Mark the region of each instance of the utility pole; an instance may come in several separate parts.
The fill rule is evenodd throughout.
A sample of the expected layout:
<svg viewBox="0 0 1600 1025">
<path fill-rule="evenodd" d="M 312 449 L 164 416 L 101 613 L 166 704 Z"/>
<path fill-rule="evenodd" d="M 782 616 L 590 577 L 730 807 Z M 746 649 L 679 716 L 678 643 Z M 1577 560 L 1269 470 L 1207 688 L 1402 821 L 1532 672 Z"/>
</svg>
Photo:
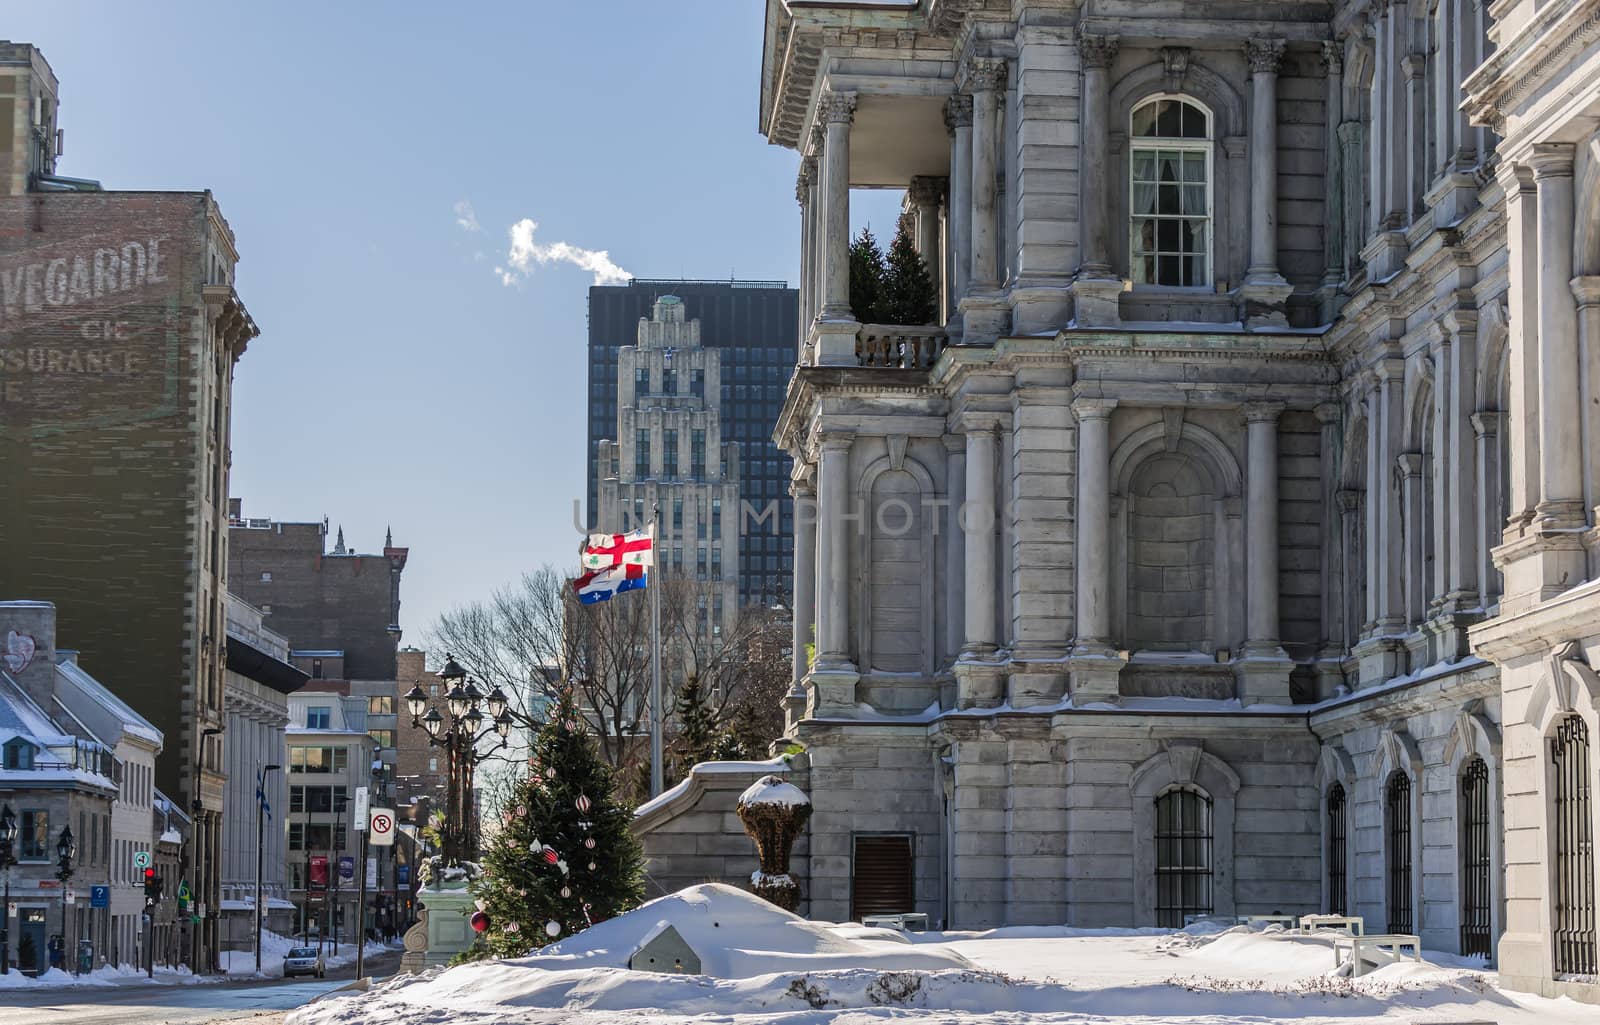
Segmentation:
<svg viewBox="0 0 1600 1025">
<path fill-rule="evenodd" d="M 646 585 L 650 597 L 651 661 L 650 702 L 651 718 L 651 797 L 659 796 L 664 789 L 663 732 L 665 717 L 662 702 L 660 629 L 660 594 L 664 582 L 658 571 L 660 566 L 659 552 L 655 550 L 661 534 L 661 509 L 658 501 L 652 505 L 651 546 L 652 564 L 647 571 Z"/>
<path fill-rule="evenodd" d="M 359 875 L 358 894 L 358 924 L 356 966 L 356 979 L 364 977 L 365 920 L 366 896 L 366 870 L 368 843 L 368 822 L 370 811 L 369 787 L 356 788 L 356 802 L 353 826 L 360 834 L 359 859 L 357 870 Z"/>
</svg>

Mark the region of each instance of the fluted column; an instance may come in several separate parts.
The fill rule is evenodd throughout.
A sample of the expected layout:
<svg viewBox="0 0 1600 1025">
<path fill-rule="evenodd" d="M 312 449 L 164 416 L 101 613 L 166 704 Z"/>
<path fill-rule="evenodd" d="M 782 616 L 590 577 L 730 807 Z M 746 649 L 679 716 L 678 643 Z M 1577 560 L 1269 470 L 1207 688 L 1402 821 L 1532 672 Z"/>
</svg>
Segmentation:
<svg viewBox="0 0 1600 1025">
<path fill-rule="evenodd" d="M 1109 238 L 1109 216 L 1107 166 L 1109 158 L 1109 70 L 1119 48 L 1119 36 L 1083 32 L 1079 40 L 1079 53 L 1083 68 L 1083 94 L 1081 104 L 1081 157 L 1079 164 L 1082 238 L 1081 277 L 1109 278 L 1112 271 Z"/>
<path fill-rule="evenodd" d="M 1398 633 L 1406 623 L 1402 569 L 1404 564 L 1403 533 L 1401 528 L 1399 495 L 1395 480 L 1403 414 L 1404 360 L 1386 357 L 1375 365 L 1376 388 L 1372 402 L 1371 429 L 1368 452 L 1369 564 L 1368 589 L 1374 612 L 1374 630 L 1379 634 Z"/>
<path fill-rule="evenodd" d="M 1508 377 L 1510 396 L 1504 427 L 1512 457 L 1505 469 L 1509 482 L 1510 507 L 1506 521 L 1496 525 L 1502 539 L 1510 540 L 1521 535 L 1533 521 L 1540 494 L 1541 463 L 1539 439 L 1540 401 L 1539 347 L 1537 343 L 1539 246 L 1536 192 L 1530 170 L 1525 166 L 1508 160 L 1501 165 L 1497 176 L 1505 193 L 1505 212 L 1508 258 Z"/>
<path fill-rule="evenodd" d="M 1341 647 L 1352 647 L 1358 642 L 1366 611 L 1362 603 L 1362 582 L 1366 577 L 1362 542 L 1363 492 L 1353 489 L 1341 489 L 1337 494 L 1337 507 L 1340 526 L 1341 565 L 1342 631 L 1335 637 Z"/>
<path fill-rule="evenodd" d="M 1111 646 L 1111 619 L 1109 547 L 1110 486 L 1109 481 L 1109 417 L 1116 404 L 1114 399 L 1079 398 L 1071 404 L 1078 423 L 1077 580 L 1077 651 L 1093 654 L 1104 654 Z"/>
<path fill-rule="evenodd" d="M 970 95 L 955 95 L 946 102 L 946 124 L 952 139 L 952 153 L 948 203 L 948 265 L 950 286 L 948 294 L 947 318 L 954 318 L 958 313 L 960 301 L 966 293 L 969 281 L 969 261 L 971 245 L 971 202 L 973 101 Z"/>
<path fill-rule="evenodd" d="M 1541 496 L 1535 512 L 1543 529 L 1583 526 L 1587 515 L 1583 505 L 1583 470 L 1581 445 L 1576 306 L 1571 288 L 1574 221 L 1573 172 L 1574 147 L 1567 143 L 1539 144 L 1529 162 L 1533 168 L 1537 195 L 1538 239 L 1538 335 L 1540 402 L 1538 433 L 1541 462 Z"/>
<path fill-rule="evenodd" d="M 1284 282 L 1278 270 L 1277 247 L 1277 80 L 1286 45 L 1283 39 L 1251 39 L 1246 47 L 1252 82 L 1252 96 L 1250 121 L 1251 215 L 1249 262 L 1246 283 L 1280 284 Z"/>
<path fill-rule="evenodd" d="M 849 508 L 848 465 L 852 438 L 849 434 L 823 434 L 820 444 L 818 494 L 820 513 L 817 533 L 819 580 L 817 610 L 818 664 L 830 668 L 851 668 L 848 650 L 849 578 L 849 529 L 856 521 Z"/>
<path fill-rule="evenodd" d="M 815 180 L 817 164 L 816 157 L 802 157 L 796 183 L 796 199 L 801 211 L 801 262 L 798 305 L 799 327 L 798 337 L 801 351 L 804 351 L 811 322 L 814 316 L 812 305 L 815 283 L 812 277 L 814 262 L 815 228 Z"/>
<path fill-rule="evenodd" d="M 1248 463 L 1247 482 L 1247 655 L 1282 656 L 1279 640 L 1279 573 L 1277 428 L 1284 405 L 1278 402 L 1253 402 L 1245 405 L 1242 411 L 1246 422 Z"/>
<path fill-rule="evenodd" d="M 823 157 L 825 204 L 825 219 L 823 245 L 825 256 L 825 285 L 821 315 L 825 320 L 852 321 L 849 292 L 849 187 L 850 165 L 849 156 L 850 134 L 857 98 L 854 92 L 829 92 L 820 100 L 818 115 L 826 124 Z"/>
<path fill-rule="evenodd" d="M 992 654 L 996 647 L 996 464 L 998 443 L 997 426 L 993 420 L 986 418 L 966 425 L 966 501 L 962 527 L 965 539 L 965 632 L 963 655 L 982 656 Z"/>
<path fill-rule="evenodd" d="M 1367 180 L 1369 184 L 1367 236 L 1372 237 L 1384 228 L 1389 209 L 1387 148 L 1390 115 L 1389 92 L 1392 87 L 1394 59 L 1388 33 L 1389 12 L 1387 0 L 1376 0 L 1367 13 L 1373 24 L 1373 55 L 1367 156 L 1368 164 Z"/>
<path fill-rule="evenodd" d="M 996 162 L 998 143 L 998 97 L 1006 83 L 1006 66 L 1002 60 L 974 57 L 968 70 L 968 85 L 973 101 L 971 188 L 971 244 L 969 270 L 970 285 L 974 290 L 991 291 L 999 287 L 996 204 L 997 195 Z"/>
<path fill-rule="evenodd" d="M 939 293 L 943 277 L 942 270 L 943 262 L 940 229 L 939 209 L 945 193 L 945 181 L 937 177 L 919 176 L 911 178 L 907 193 L 907 199 L 914 217 L 916 249 L 928 270 L 935 294 Z"/>
</svg>

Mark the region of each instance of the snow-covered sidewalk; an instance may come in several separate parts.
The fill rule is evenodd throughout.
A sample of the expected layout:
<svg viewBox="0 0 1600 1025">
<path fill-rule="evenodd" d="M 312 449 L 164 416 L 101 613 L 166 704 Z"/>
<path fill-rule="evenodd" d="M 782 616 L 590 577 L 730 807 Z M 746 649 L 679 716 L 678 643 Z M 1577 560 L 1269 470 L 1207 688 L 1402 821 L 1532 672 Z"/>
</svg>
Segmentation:
<svg viewBox="0 0 1600 1025">
<path fill-rule="evenodd" d="M 289 950 L 305 945 L 315 948 L 317 944 L 315 939 L 304 945 L 297 937 L 287 937 L 265 930 L 262 935 L 261 972 L 256 974 L 254 949 L 222 952 L 222 969 L 228 977 L 282 978 L 283 974 L 283 960 Z M 326 970 L 353 964 L 356 960 L 356 947 L 350 943 L 340 943 L 337 956 L 333 952 L 333 943 L 325 941 L 322 948 Z M 400 949 L 398 941 L 393 946 L 368 941 L 365 948 L 365 958 L 370 959 Z"/>
<path fill-rule="evenodd" d="M 1507 1025 L 1593 1025 L 1600 1015 L 1593 1006 L 1500 990 L 1494 973 L 1442 955 L 1428 955 L 1429 962 L 1395 964 L 1353 980 L 1335 973 L 1331 939 L 1244 928 L 1180 931 L 1023 928 L 916 936 L 803 921 L 730 887 L 708 884 L 678 892 L 529 956 L 398 977 L 363 995 L 331 999 L 300 1009 L 286 1020 L 292 1025 L 597 1025 L 619 1021 L 679 1025 L 697 1019 L 724 1025 L 853 1025 L 911 1016 L 955 1025 L 1157 1025 L 1240 1025 L 1292 1019 L 1300 1025 L 1406 1025 L 1418 1021 L 1484 1021 Z M 638 942 L 659 932 L 665 921 L 701 956 L 706 976 L 632 972 L 625 967 Z"/>
<path fill-rule="evenodd" d="M 90 973 L 76 976 L 60 969 L 53 968 L 38 976 L 28 976 L 14 969 L 5 975 L 0 975 L 0 991 L 87 987 L 103 987 L 158 984 L 163 985 L 183 985 L 220 980 L 194 975 L 186 968 L 176 969 L 157 966 L 152 976 L 147 976 L 144 969 L 125 964 L 118 966 L 103 966 Z"/>
</svg>

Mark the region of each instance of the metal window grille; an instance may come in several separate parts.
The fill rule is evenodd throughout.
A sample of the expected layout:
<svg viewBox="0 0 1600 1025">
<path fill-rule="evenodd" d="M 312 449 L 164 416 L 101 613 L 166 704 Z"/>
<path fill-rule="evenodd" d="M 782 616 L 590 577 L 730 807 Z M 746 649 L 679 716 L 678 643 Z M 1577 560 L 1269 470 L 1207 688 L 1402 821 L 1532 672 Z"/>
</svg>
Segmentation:
<svg viewBox="0 0 1600 1025">
<path fill-rule="evenodd" d="M 1177 787 L 1162 794 L 1156 800 L 1156 853 L 1157 925 L 1181 929 L 1186 915 L 1209 914 L 1213 912 L 1212 825 L 1212 802 L 1197 790 Z"/>
<path fill-rule="evenodd" d="M 1411 806 L 1411 788 L 1409 780 L 1402 771 L 1391 776 L 1386 789 L 1386 821 L 1388 845 L 1388 878 L 1387 882 L 1388 910 L 1387 931 L 1392 934 L 1409 934 L 1413 932 L 1412 897 Z"/>
<path fill-rule="evenodd" d="M 1560 724 L 1550 741 L 1551 761 L 1554 780 L 1554 900 L 1553 928 L 1554 970 L 1556 974 L 1597 975 L 1597 927 L 1595 880 L 1596 865 L 1592 824 L 1589 743 L 1586 725 L 1578 715 L 1571 715 Z"/>
<path fill-rule="evenodd" d="M 915 911 L 914 888 L 914 866 L 912 837 L 908 835 L 866 835 L 853 837 L 852 894 L 851 920 L 860 921 L 864 915 L 904 913 Z"/>
<path fill-rule="evenodd" d="M 1328 913 L 1335 915 L 1345 915 L 1347 910 L 1347 799 L 1345 791 L 1341 784 L 1335 783 L 1328 793 L 1327 854 L 1328 878 Z"/>
<path fill-rule="evenodd" d="M 1484 759 L 1475 756 L 1468 764 L 1461 781 L 1462 835 L 1461 851 L 1462 867 L 1462 918 L 1460 948 L 1463 955 L 1480 954 L 1487 958 L 1493 957 L 1491 888 L 1492 854 L 1489 818 L 1489 773 Z"/>
</svg>

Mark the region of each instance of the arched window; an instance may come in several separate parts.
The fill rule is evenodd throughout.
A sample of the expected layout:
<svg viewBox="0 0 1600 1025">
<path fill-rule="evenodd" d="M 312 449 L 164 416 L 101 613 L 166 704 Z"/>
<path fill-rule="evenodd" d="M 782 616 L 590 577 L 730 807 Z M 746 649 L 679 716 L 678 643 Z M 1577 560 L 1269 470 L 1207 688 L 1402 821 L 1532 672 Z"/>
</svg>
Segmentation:
<svg viewBox="0 0 1600 1025">
<path fill-rule="evenodd" d="M 1592 827 L 1591 783 L 1588 730 L 1581 716 L 1571 715 L 1559 724 L 1550 742 L 1553 783 L 1554 905 L 1552 918 L 1555 974 L 1595 975 L 1597 966 L 1597 918 L 1595 884 L 1595 850 Z"/>
<path fill-rule="evenodd" d="M 1199 288 L 1211 288 L 1212 228 L 1212 137 L 1210 113 L 1191 100 L 1159 96 L 1135 108 L 1131 116 L 1130 147 L 1130 275 L 1136 284 Z"/>
<path fill-rule="evenodd" d="M 1491 876 L 1493 862 L 1489 816 L 1490 803 L 1488 766 L 1482 757 L 1474 757 L 1466 765 L 1461 778 L 1461 846 L 1462 897 L 1460 951 L 1463 955 L 1480 954 L 1486 958 L 1493 958 Z"/>
<path fill-rule="evenodd" d="M 1413 921 L 1412 905 L 1411 784 L 1404 772 L 1395 771 L 1390 777 L 1385 790 L 1385 823 L 1388 849 L 1387 880 L 1387 932 L 1394 934 L 1411 934 Z"/>
<path fill-rule="evenodd" d="M 1187 915 L 1211 914 L 1213 910 L 1212 879 L 1212 803 L 1205 794 L 1191 787 L 1174 787 L 1156 797 L 1156 863 L 1156 917 L 1158 927 L 1182 928 Z"/>
<path fill-rule="evenodd" d="M 1334 915 L 1347 915 L 1347 867 L 1346 863 L 1347 841 L 1347 800 L 1345 790 L 1341 784 L 1335 782 L 1328 793 L 1327 806 L 1327 848 L 1326 857 L 1328 881 L 1328 913 Z"/>
</svg>

